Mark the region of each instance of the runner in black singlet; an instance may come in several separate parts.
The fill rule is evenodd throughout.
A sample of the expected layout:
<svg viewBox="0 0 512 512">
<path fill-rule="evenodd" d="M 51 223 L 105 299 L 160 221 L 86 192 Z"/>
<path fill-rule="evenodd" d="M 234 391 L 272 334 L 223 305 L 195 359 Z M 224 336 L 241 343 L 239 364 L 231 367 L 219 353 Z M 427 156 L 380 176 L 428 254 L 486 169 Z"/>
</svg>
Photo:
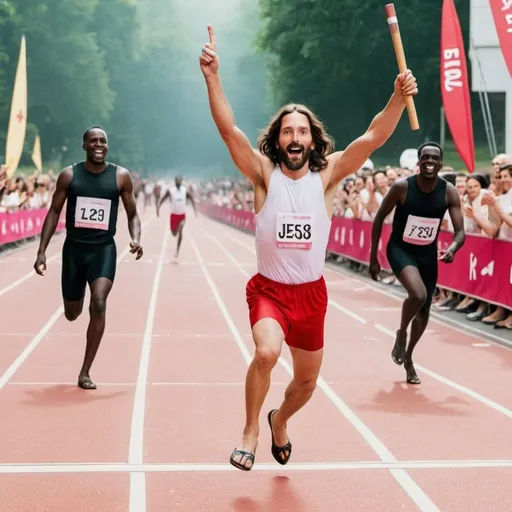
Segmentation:
<svg viewBox="0 0 512 512">
<path fill-rule="evenodd" d="M 140 244 L 141 226 L 133 193 L 133 184 L 130 174 L 126 169 L 105 161 L 108 150 L 107 134 L 99 127 L 92 127 L 85 132 L 83 138 L 83 148 L 86 153 L 86 160 L 66 168 L 59 175 L 51 205 L 44 222 L 36 261 L 33 267 L 40 276 L 46 269 L 46 249 L 55 231 L 63 207 L 67 198 L 66 217 L 66 238 L 63 245 L 61 282 L 65 316 L 71 322 L 81 315 L 87 282 L 90 288 L 91 296 L 89 311 L 90 317 L 84 361 L 78 379 L 78 385 L 84 389 L 95 389 L 96 385 L 90 380 L 89 372 L 100 344 L 105 328 L 106 302 L 115 278 L 117 253 L 114 238 L 116 231 L 119 197 L 122 199 L 128 220 L 128 228 L 132 239 L 130 253 L 136 253 L 136 260 L 141 259 L 143 252 Z"/>
<path fill-rule="evenodd" d="M 443 150 L 437 143 L 428 142 L 418 148 L 419 174 L 395 182 L 384 199 L 373 222 L 370 273 L 373 280 L 378 280 L 381 268 L 377 258 L 377 252 L 383 221 L 395 207 L 391 236 L 387 246 L 387 259 L 394 273 L 409 294 L 402 306 L 401 324 L 397 333 L 392 355 L 394 362 L 399 365 L 404 364 L 408 383 L 419 384 L 420 380 L 417 375 L 412 360 L 412 353 L 427 326 L 432 298 L 437 283 L 438 267 L 437 239 L 440 225 L 448 208 L 454 229 L 453 243 L 439 256 L 439 260 L 448 263 L 452 262 L 455 254 L 465 242 L 464 225 L 459 196 L 455 187 L 438 176 L 442 165 Z M 407 329 L 412 320 L 409 344 L 406 351 L 407 339 Z"/>
</svg>

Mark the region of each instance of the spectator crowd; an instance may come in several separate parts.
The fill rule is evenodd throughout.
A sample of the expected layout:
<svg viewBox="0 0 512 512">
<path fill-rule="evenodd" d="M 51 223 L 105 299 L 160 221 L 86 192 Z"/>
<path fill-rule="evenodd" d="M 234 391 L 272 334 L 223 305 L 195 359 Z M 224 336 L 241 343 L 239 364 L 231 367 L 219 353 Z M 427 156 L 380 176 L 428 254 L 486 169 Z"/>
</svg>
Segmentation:
<svg viewBox="0 0 512 512">
<path fill-rule="evenodd" d="M 10 178 L 7 175 L 6 168 L 2 165 L 0 172 L 0 213 L 11 213 L 22 210 L 46 208 L 50 203 L 55 186 L 56 178 L 51 170 L 46 174 L 36 171 L 25 177 L 21 176 L 17 176 Z"/>
</svg>

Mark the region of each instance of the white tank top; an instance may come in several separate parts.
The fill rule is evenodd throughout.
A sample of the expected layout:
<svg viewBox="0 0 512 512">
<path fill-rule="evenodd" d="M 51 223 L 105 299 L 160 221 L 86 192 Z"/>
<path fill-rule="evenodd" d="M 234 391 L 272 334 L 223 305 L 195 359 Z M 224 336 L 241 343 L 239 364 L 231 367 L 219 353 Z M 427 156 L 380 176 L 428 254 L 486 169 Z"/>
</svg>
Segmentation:
<svg viewBox="0 0 512 512">
<path fill-rule="evenodd" d="M 179 190 L 175 185 L 170 188 L 171 208 L 171 213 L 179 215 L 186 213 L 186 199 L 187 191 L 186 187 L 182 185 Z"/>
<path fill-rule="evenodd" d="M 256 216 L 256 248 L 258 272 L 269 279 L 286 284 L 298 284 L 315 281 L 322 277 L 325 263 L 325 253 L 330 232 L 331 222 L 326 210 L 322 181 L 319 173 L 308 171 L 307 175 L 297 180 L 291 179 L 284 175 L 278 165 L 271 174 L 266 201 L 262 209 Z"/>
</svg>

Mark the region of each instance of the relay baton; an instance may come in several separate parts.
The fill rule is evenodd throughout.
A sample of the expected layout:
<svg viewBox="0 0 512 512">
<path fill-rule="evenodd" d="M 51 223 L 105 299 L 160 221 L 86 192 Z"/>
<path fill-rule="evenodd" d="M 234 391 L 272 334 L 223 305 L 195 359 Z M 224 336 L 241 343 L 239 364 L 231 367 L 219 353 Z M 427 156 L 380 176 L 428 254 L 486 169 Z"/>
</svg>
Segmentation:
<svg viewBox="0 0 512 512">
<path fill-rule="evenodd" d="M 391 36 L 400 73 L 405 73 L 407 66 L 402 42 L 397 18 L 394 5 L 394 4 L 386 4 L 385 8 L 387 20 L 390 30 Z M 410 125 L 412 130 L 419 130 L 419 123 L 415 107 L 413 96 L 405 96 L 405 101 L 408 113 Z"/>
</svg>

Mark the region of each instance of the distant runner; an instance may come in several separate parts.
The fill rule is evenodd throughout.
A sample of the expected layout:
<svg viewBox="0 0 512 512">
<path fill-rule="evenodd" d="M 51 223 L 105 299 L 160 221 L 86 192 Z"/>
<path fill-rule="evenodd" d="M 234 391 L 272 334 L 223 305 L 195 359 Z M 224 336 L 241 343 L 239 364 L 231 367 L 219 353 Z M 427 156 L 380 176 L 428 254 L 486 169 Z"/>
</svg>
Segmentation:
<svg viewBox="0 0 512 512">
<path fill-rule="evenodd" d="M 173 236 L 178 236 L 174 262 L 177 262 L 181 245 L 183 238 L 183 231 L 186 220 L 186 204 L 188 199 L 191 203 L 197 217 L 197 211 L 193 196 L 189 193 L 187 189 L 182 183 L 182 177 L 178 175 L 175 178 L 175 185 L 168 189 L 157 204 L 157 216 L 159 216 L 160 207 L 165 200 L 169 198 L 171 203 L 170 226 L 171 232 Z"/>
</svg>

